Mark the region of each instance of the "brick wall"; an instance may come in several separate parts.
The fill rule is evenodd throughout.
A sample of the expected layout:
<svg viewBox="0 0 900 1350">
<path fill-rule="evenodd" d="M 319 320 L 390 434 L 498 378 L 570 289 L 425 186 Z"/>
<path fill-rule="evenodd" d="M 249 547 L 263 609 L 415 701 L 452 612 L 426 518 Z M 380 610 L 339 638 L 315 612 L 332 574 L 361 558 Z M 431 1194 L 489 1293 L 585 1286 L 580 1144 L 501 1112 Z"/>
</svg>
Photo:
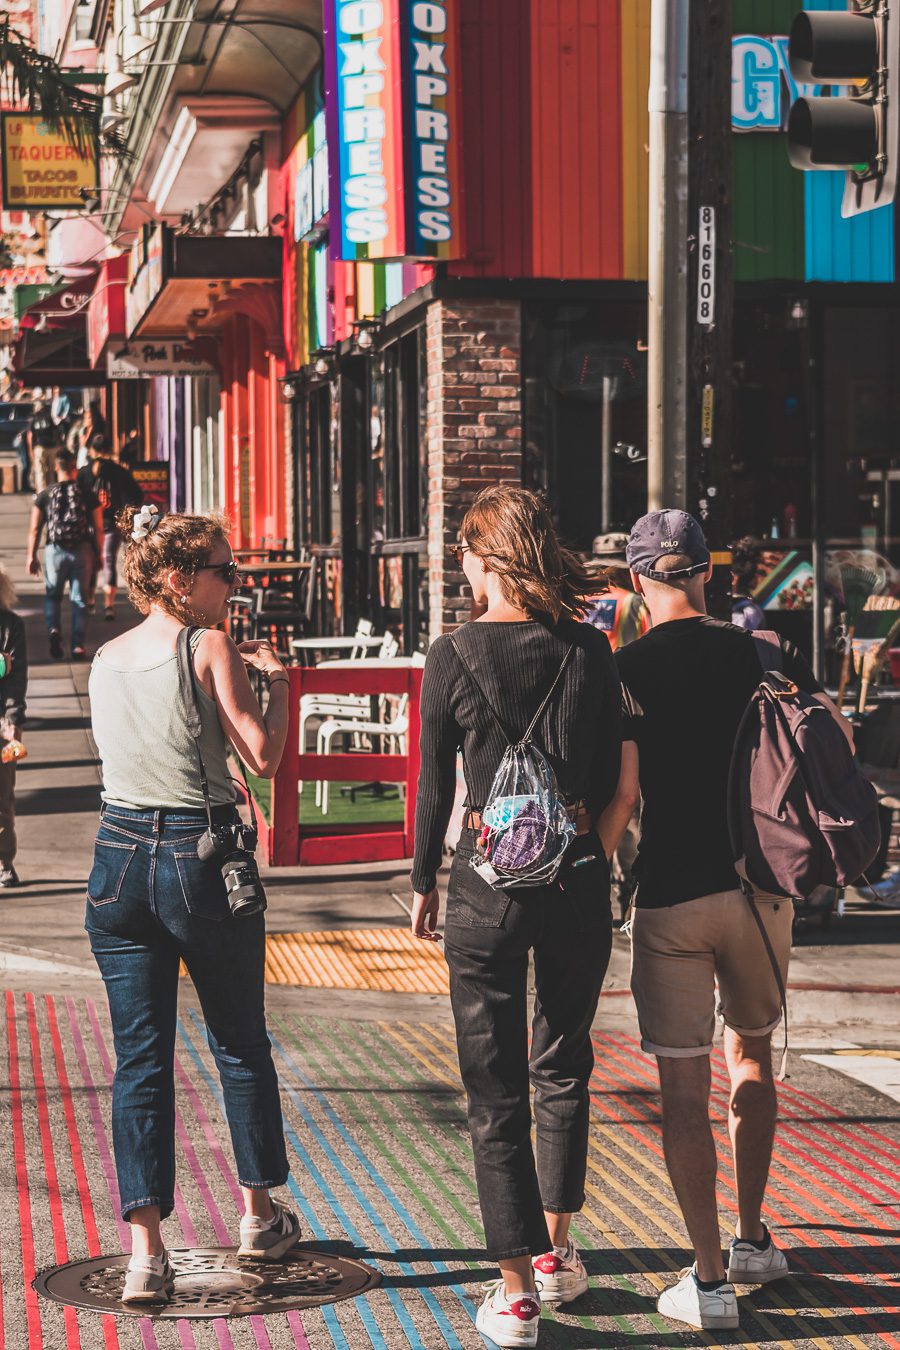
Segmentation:
<svg viewBox="0 0 900 1350">
<path fill-rule="evenodd" d="M 471 301 L 437 301 L 430 306 L 427 317 L 427 378 L 428 532 L 430 635 L 432 639 L 470 617 L 470 597 L 460 568 L 446 557 L 446 544 L 455 542 L 465 510 L 482 487 L 502 481 L 521 483 L 522 437 L 521 307 L 518 302 L 475 300 Z"/>
</svg>

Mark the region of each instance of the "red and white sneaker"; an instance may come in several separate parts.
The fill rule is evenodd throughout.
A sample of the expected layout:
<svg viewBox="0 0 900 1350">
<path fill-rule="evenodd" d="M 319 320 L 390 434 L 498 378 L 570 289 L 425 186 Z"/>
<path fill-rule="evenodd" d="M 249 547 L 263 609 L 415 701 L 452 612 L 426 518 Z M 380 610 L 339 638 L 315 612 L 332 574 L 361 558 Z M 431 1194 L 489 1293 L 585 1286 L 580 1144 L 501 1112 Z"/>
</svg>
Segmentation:
<svg viewBox="0 0 900 1350">
<path fill-rule="evenodd" d="M 533 1347 L 537 1345 L 541 1311 L 541 1303 L 538 1294 L 529 1294 L 507 1297 L 503 1280 L 499 1279 L 484 1285 L 486 1296 L 477 1313 L 476 1328 L 503 1350 L 518 1347 Z"/>
<path fill-rule="evenodd" d="M 533 1259 L 533 1266 L 542 1301 L 554 1304 L 565 1304 L 573 1301 L 586 1293 L 589 1287 L 588 1276 L 574 1242 L 570 1241 L 564 1255 L 559 1254 L 560 1249 L 554 1249 Z"/>
</svg>

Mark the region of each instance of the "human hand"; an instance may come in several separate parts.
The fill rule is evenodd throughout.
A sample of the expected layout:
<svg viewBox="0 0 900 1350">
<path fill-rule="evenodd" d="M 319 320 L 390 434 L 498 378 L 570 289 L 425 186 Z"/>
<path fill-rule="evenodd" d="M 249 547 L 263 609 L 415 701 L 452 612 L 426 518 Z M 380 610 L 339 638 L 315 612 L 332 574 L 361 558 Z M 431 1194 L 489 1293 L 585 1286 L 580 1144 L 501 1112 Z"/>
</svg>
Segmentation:
<svg viewBox="0 0 900 1350">
<path fill-rule="evenodd" d="M 27 568 L 30 575 L 35 576 L 39 576 L 41 572 L 41 568 L 39 560 L 36 554 L 30 556 L 28 561 Z"/>
<path fill-rule="evenodd" d="M 439 909 L 439 891 L 435 888 L 426 894 L 414 893 L 411 914 L 411 926 L 413 934 L 418 938 L 429 941 L 442 941 L 442 934 L 436 932 Z"/>
<path fill-rule="evenodd" d="M 251 640 L 238 644 L 238 650 L 246 666 L 260 671 L 268 676 L 283 672 L 285 668 L 268 640 Z"/>
</svg>

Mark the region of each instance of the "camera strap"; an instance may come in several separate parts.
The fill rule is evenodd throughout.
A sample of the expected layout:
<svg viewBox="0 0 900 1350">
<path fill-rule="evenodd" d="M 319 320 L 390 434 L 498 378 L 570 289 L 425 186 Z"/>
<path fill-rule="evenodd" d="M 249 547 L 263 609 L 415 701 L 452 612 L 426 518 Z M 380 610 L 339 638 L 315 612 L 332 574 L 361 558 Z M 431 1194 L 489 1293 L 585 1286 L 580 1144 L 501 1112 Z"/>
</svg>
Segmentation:
<svg viewBox="0 0 900 1350">
<path fill-rule="evenodd" d="M 213 820 L 208 778 L 201 750 L 202 720 L 193 657 L 193 635 L 203 630 L 194 626 L 181 628 L 178 634 L 176 652 L 180 685 L 185 709 L 187 729 L 195 744 L 198 762 L 200 780 L 209 827 L 213 830 Z M 254 831 L 258 831 L 258 823 L 252 795 L 243 762 L 236 756 L 242 777 Z"/>
</svg>

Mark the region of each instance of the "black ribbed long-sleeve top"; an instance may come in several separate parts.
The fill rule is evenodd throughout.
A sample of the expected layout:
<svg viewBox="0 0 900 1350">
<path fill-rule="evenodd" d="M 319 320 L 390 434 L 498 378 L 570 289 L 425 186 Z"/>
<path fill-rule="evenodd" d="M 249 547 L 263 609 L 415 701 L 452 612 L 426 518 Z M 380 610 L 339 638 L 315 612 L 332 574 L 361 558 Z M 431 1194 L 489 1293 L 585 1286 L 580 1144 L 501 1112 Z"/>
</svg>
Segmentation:
<svg viewBox="0 0 900 1350">
<path fill-rule="evenodd" d="M 621 749 L 621 696 L 617 670 L 606 635 L 589 625 L 565 619 L 551 629 L 538 622 L 470 622 L 452 635 L 463 659 L 455 651 L 448 634 L 435 640 L 429 651 L 424 671 L 421 702 L 421 766 L 416 809 L 413 890 L 425 894 L 434 887 L 455 796 L 457 750 L 462 750 L 470 808 L 482 811 L 508 741 L 468 672 L 472 673 L 505 726 L 521 736 L 554 681 L 568 647 L 575 646 L 575 653 L 532 739 L 553 766 L 562 795 L 569 801 L 584 801 L 591 814 L 598 816 L 612 798 L 619 778 Z"/>
</svg>

